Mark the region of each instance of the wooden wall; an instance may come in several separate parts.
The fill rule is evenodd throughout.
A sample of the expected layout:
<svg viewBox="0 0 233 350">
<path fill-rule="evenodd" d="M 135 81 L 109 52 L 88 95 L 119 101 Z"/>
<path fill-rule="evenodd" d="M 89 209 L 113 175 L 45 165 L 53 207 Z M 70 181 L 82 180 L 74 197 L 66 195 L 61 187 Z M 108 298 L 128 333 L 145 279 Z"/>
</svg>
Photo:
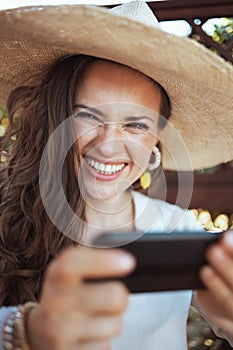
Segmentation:
<svg viewBox="0 0 233 350">
<path fill-rule="evenodd" d="M 222 212 L 228 214 L 233 214 L 233 162 L 217 167 L 215 170 L 201 174 L 194 174 L 193 191 L 191 191 L 190 186 L 188 179 L 190 174 L 188 173 L 182 173 L 182 181 L 179 187 L 178 176 L 176 172 L 164 172 L 160 178 L 152 188 L 150 192 L 150 196 L 158 198 L 165 199 L 169 202 L 176 203 L 183 207 L 187 207 L 187 198 L 191 192 L 191 200 L 188 206 L 190 208 L 199 208 L 206 209 L 212 212 Z M 177 202 L 178 188 L 179 190 L 179 198 Z M 166 190 L 167 188 L 166 198 L 164 198 Z M 187 182 L 185 178 L 187 174 Z"/>
</svg>

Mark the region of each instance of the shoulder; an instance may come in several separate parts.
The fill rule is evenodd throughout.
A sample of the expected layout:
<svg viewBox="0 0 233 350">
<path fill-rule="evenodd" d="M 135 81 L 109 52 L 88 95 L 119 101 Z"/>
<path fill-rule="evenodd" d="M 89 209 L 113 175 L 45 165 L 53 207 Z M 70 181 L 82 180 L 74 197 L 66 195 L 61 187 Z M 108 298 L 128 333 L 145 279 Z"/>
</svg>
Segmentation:
<svg viewBox="0 0 233 350">
<path fill-rule="evenodd" d="M 135 216 L 137 221 L 136 223 L 139 229 L 142 229 L 148 231 L 156 230 L 157 231 L 170 232 L 175 230 L 198 231 L 203 231 L 203 227 L 196 219 L 192 211 L 187 209 L 184 209 L 176 205 L 157 199 L 146 196 L 138 192 L 133 192 L 133 197 L 135 205 Z"/>
</svg>

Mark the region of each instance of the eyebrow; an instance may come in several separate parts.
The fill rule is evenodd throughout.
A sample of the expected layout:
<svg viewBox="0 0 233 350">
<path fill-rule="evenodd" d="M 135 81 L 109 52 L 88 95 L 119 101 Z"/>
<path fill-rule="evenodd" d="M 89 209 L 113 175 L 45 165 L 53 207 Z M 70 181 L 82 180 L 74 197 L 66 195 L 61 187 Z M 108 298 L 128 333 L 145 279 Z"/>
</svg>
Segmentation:
<svg viewBox="0 0 233 350">
<path fill-rule="evenodd" d="M 100 116 L 105 117 L 106 117 L 104 113 L 97 109 L 83 104 L 76 104 L 72 107 L 75 108 L 80 108 L 87 109 L 91 112 Z M 154 122 L 154 120 L 147 116 L 143 115 L 141 116 L 132 116 L 126 117 L 126 121 L 137 121 L 142 119 L 146 119 L 152 122 Z"/>
<path fill-rule="evenodd" d="M 72 107 L 75 108 L 80 108 L 87 109 L 91 112 L 95 114 L 97 114 L 103 117 L 105 117 L 104 113 L 103 113 L 99 110 L 95 108 L 87 106 L 83 104 L 76 104 Z"/>
<path fill-rule="evenodd" d="M 137 116 L 127 117 L 126 120 L 129 121 L 137 121 L 142 119 L 146 119 L 152 122 L 153 122 L 155 121 L 151 118 L 147 116 L 141 115 L 143 116 Z"/>
</svg>

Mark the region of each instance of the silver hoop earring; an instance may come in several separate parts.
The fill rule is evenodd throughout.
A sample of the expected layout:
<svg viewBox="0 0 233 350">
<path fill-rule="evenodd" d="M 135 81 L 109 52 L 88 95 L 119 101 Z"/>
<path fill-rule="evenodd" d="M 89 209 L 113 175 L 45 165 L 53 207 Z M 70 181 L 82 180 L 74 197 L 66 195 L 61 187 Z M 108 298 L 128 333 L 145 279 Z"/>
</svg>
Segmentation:
<svg viewBox="0 0 233 350">
<path fill-rule="evenodd" d="M 148 169 L 151 171 L 156 169 L 160 166 L 161 160 L 161 154 L 157 146 L 154 146 L 152 153 L 153 153 L 155 157 L 155 161 L 153 163 L 149 163 L 148 165 Z"/>
</svg>

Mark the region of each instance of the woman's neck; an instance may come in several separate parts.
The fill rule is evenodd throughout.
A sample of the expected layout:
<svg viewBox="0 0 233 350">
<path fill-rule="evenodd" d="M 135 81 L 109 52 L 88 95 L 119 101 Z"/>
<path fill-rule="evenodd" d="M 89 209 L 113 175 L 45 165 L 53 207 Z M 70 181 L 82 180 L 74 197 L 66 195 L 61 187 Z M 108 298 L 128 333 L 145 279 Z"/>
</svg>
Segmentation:
<svg viewBox="0 0 233 350">
<path fill-rule="evenodd" d="M 95 237 L 100 233 L 106 232 L 106 233 L 114 231 L 117 232 L 131 231 L 135 229 L 134 220 L 134 205 L 132 195 L 130 192 L 125 192 L 113 201 L 103 201 L 90 199 L 86 201 L 85 214 L 86 220 L 87 222 L 84 234 L 83 239 L 85 243 L 90 243 L 94 237 Z"/>
</svg>

